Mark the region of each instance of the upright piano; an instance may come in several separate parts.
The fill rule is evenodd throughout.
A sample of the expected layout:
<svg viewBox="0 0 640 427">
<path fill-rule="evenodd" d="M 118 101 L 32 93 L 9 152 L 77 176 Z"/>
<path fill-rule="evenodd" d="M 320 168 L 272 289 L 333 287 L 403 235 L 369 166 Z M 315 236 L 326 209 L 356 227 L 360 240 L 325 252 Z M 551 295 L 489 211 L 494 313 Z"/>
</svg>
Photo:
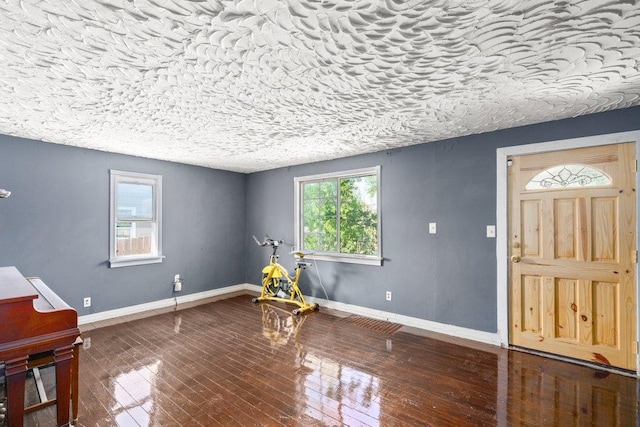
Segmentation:
<svg viewBox="0 0 640 427">
<path fill-rule="evenodd" d="M 40 280 L 27 279 L 14 267 L 0 267 L 0 362 L 4 363 L 7 392 L 8 426 L 23 426 L 25 386 L 29 357 L 42 354 L 51 354 L 55 365 L 57 420 L 57 426 L 69 425 L 70 420 L 71 368 L 75 341 L 80 335 L 77 312 L 63 301 Z"/>
</svg>

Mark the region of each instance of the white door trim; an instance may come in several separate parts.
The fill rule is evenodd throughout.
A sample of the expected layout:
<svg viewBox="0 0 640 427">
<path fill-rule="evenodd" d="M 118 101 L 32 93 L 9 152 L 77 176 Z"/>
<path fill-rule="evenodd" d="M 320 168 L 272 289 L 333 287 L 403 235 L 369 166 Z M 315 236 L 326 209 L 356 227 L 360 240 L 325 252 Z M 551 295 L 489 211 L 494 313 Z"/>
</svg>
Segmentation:
<svg viewBox="0 0 640 427">
<path fill-rule="evenodd" d="M 497 171 L 496 244 L 497 268 L 497 333 L 502 347 L 509 347 L 509 327 L 508 278 L 508 223 L 507 214 L 508 210 L 507 183 L 507 156 L 514 156 L 595 146 L 615 144 L 636 141 L 636 158 L 640 153 L 640 131 L 630 131 L 617 133 L 523 145 L 498 148 L 496 152 Z M 640 220 L 636 221 L 636 234 L 637 244 L 640 249 Z M 636 296 L 640 296 L 640 280 L 638 272 L 636 272 Z M 640 212 L 640 197 L 636 196 L 636 212 Z M 640 354 L 639 354 L 636 372 L 640 376 Z M 636 174 L 636 188 L 640 188 L 639 174 Z M 637 330 L 640 336 L 640 315 L 638 315 Z M 636 301 L 640 301 L 637 297 Z"/>
</svg>

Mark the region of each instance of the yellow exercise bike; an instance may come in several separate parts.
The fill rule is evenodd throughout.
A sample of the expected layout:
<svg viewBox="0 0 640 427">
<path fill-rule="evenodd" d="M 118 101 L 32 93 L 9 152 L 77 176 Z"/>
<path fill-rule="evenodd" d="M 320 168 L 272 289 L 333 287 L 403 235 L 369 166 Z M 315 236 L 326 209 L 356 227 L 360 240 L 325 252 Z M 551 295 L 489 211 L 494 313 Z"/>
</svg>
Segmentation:
<svg viewBox="0 0 640 427">
<path fill-rule="evenodd" d="M 261 295 L 252 299 L 254 303 L 265 301 L 274 301 L 294 304 L 299 307 L 291 312 L 295 315 L 298 315 L 320 309 L 317 304 L 308 304 L 298 286 L 301 273 L 310 263 L 305 260 L 304 256 L 310 254 L 300 251 L 294 251 L 290 253 L 294 255 L 296 265 L 294 279 L 290 277 L 287 271 L 282 265 L 278 263 L 279 255 L 276 254 L 278 247 L 285 242 L 272 239 L 267 235 L 262 243 L 254 235 L 253 238 L 259 246 L 268 246 L 272 248 L 272 252 L 269 263 L 262 271 L 262 284 Z"/>
</svg>

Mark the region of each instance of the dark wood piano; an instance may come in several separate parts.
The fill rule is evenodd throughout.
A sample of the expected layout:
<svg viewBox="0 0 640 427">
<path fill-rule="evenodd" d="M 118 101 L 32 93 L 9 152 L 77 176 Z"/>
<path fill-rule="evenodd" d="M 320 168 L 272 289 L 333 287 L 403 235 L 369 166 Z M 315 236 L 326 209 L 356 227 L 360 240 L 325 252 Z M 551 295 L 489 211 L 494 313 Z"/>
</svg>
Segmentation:
<svg viewBox="0 0 640 427">
<path fill-rule="evenodd" d="M 36 278 L 27 279 L 14 267 L 0 267 L 0 362 L 4 363 L 7 391 L 8 426 L 22 426 L 24 418 L 25 384 L 29 358 L 34 356 L 51 355 L 55 365 L 57 420 L 58 426 L 68 425 L 70 421 L 71 372 L 74 349 L 74 344 L 80 335 L 77 312 L 63 301 L 40 280 Z"/>
</svg>

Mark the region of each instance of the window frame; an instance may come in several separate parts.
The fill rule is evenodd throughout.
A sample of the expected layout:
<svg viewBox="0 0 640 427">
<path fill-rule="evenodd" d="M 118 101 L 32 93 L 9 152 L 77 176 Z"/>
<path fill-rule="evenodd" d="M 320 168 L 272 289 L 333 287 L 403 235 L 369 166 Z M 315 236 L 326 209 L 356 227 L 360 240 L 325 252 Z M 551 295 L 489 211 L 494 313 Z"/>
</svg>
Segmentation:
<svg viewBox="0 0 640 427">
<path fill-rule="evenodd" d="M 365 176 L 375 175 L 377 182 L 377 191 L 376 195 L 377 211 L 377 252 L 375 255 L 353 254 L 334 252 L 316 252 L 305 256 L 305 258 L 324 261 L 351 263 L 369 265 L 381 266 L 383 260 L 382 253 L 382 235 L 381 182 L 381 165 L 372 167 L 298 177 L 294 177 L 294 205 L 295 211 L 294 216 L 295 236 L 296 248 L 303 248 L 303 187 L 305 183 L 316 182 L 354 178 Z M 341 233 L 339 228 L 336 233 Z M 338 204 L 338 212 L 340 207 Z"/>
<path fill-rule="evenodd" d="M 160 175 L 115 170 L 110 169 L 110 220 L 109 229 L 110 233 L 109 244 L 109 264 L 111 268 L 160 263 L 164 257 L 162 254 L 162 176 Z M 117 222 L 117 183 L 143 184 L 152 186 L 153 202 L 153 210 L 151 223 L 155 225 L 155 239 L 152 240 L 152 254 L 140 254 L 120 256 L 116 255 L 117 243 L 116 245 Z"/>
</svg>

